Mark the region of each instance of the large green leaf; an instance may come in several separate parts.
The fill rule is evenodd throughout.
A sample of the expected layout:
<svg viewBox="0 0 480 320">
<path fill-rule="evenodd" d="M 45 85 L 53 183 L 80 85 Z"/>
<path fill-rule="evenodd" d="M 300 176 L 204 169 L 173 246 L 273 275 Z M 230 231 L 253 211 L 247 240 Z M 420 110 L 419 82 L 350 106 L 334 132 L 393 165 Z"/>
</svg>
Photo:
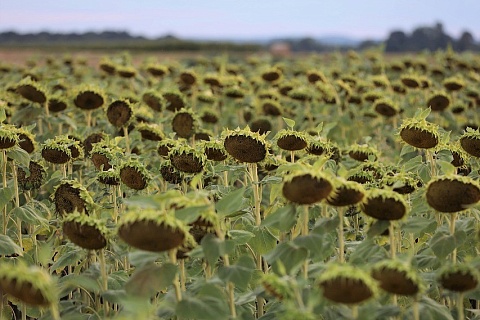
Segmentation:
<svg viewBox="0 0 480 320">
<path fill-rule="evenodd" d="M 6 187 L 8 188 L 4 188 L 0 189 L 0 210 L 4 210 L 2 209 L 14 198 L 15 192 L 13 187 Z"/>
<path fill-rule="evenodd" d="M 336 238 L 330 234 L 323 234 L 316 232 L 310 232 L 310 234 L 306 236 L 299 236 L 293 241 L 295 245 L 305 248 L 309 251 L 309 255 L 313 261 L 323 261 L 334 253 L 335 249 L 336 242 Z"/>
<path fill-rule="evenodd" d="M 16 163 L 24 167 L 28 167 L 30 162 L 30 155 L 26 151 L 21 148 L 17 146 L 7 152 L 7 157 L 14 160 Z"/>
<path fill-rule="evenodd" d="M 218 258 L 226 254 L 230 254 L 234 249 L 235 245 L 232 240 L 225 240 L 223 241 L 212 234 L 208 234 L 201 240 L 201 246 L 205 256 L 210 265 L 214 266 Z"/>
<path fill-rule="evenodd" d="M 218 271 L 219 278 L 226 282 L 234 282 L 235 286 L 241 289 L 241 290 L 245 290 L 248 286 L 253 273 L 255 269 L 255 263 L 250 256 L 243 255 L 238 259 L 234 265 L 220 267 Z"/>
<path fill-rule="evenodd" d="M 265 258 L 269 264 L 271 264 L 274 271 L 278 274 L 282 275 L 284 270 L 287 274 L 294 274 L 307 258 L 308 256 L 308 250 L 305 248 L 297 246 L 291 242 L 285 242 L 279 244 L 273 251 L 265 255 Z"/>
<path fill-rule="evenodd" d="M 243 196 L 247 188 L 243 187 L 236 190 L 232 191 L 225 195 L 216 203 L 215 207 L 217 212 L 220 217 L 227 217 L 232 215 L 244 208 L 244 198 Z"/>
<path fill-rule="evenodd" d="M 451 314 L 449 310 L 446 306 L 435 301 L 423 295 L 419 302 L 419 308 L 420 318 L 423 320 L 454 320 L 454 318 Z M 409 313 L 408 318 L 413 319 L 412 315 L 411 308 Z"/>
<path fill-rule="evenodd" d="M 10 216 L 18 218 L 23 221 L 29 223 L 33 225 L 40 225 L 45 227 L 48 226 L 48 220 L 41 216 L 35 209 L 30 206 L 24 206 L 20 207 L 17 207 L 13 208 L 10 212 Z"/>
<path fill-rule="evenodd" d="M 436 256 L 440 259 L 445 259 L 449 254 L 453 252 L 457 245 L 457 242 L 454 236 L 450 235 L 447 231 L 438 230 L 434 235 L 429 242 L 430 247 Z"/>
<path fill-rule="evenodd" d="M 242 245 L 246 244 L 249 240 L 255 236 L 253 233 L 245 230 L 231 230 L 227 232 L 230 240 L 231 239 L 235 244 L 236 245 Z"/>
<path fill-rule="evenodd" d="M 436 220 L 420 216 L 410 216 L 406 222 L 402 226 L 402 230 L 408 233 L 412 233 L 418 236 L 422 236 L 422 234 L 427 233 L 434 232 L 437 226 Z"/>
<path fill-rule="evenodd" d="M 72 266 L 76 264 L 81 260 L 85 259 L 86 255 L 86 251 L 84 249 L 77 247 L 72 244 L 67 245 L 62 247 L 61 251 L 57 252 L 58 258 L 51 267 L 51 270 L 55 270 L 62 269 L 70 265 Z"/>
<path fill-rule="evenodd" d="M 272 227 L 277 229 L 281 231 L 288 231 L 294 226 L 297 221 L 297 217 L 295 205 L 290 204 L 283 207 L 278 208 L 277 210 L 270 214 L 263 220 L 261 225 L 265 227 Z"/>
<path fill-rule="evenodd" d="M 14 254 L 23 255 L 23 249 L 14 242 L 10 237 L 6 235 L 0 234 L 0 255 L 12 255 Z"/>
<path fill-rule="evenodd" d="M 228 319 L 229 313 L 229 308 L 225 297 L 220 298 L 215 295 L 200 295 L 196 297 L 184 297 L 177 305 L 176 310 L 176 314 L 178 318 L 185 319 L 205 319 L 209 320 L 214 319 Z"/>
<path fill-rule="evenodd" d="M 262 255 L 267 253 L 273 249 L 277 245 L 277 241 L 276 237 L 272 234 L 268 228 L 264 227 L 254 227 L 251 231 L 255 236 L 249 240 L 248 243 L 251 247 L 255 253 Z"/>
<path fill-rule="evenodd" d="M 156 293 L 164 289 L 172 283 L 177 272 L 177 266 L 169 263 L 167 263 L 160 266 L 155 264 L 144 265 L 136 270 L 125 285 L 126 293 L 137 296 L 150 297 Z"/>
<path fill-rule="evenodd" d="M 351 264 L 358 265 L 363 265 L 376 262 L 387 258 L 388 254 L 384 248 L 377 245 L 373 239 L 367 239 L 363 241 L 355 244 L 354 250 L 350 256 L 349 261 Z"/>
</svg>

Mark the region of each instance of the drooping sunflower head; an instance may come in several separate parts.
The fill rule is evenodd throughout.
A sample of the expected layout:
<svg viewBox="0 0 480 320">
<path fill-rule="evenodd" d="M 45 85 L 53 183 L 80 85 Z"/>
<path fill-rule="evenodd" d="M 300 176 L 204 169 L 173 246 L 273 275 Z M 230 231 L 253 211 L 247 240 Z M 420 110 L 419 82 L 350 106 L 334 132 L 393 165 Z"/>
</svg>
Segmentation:
<svg viewBox="0 0 480 320">
<path fill-rule="evenodd" d="M 222 131 L 222 137 L 224 141 L 224 146 L 227 153 L 239 162 L 256 163 L 264 160 L 267 154 L 269 146 L 264 136 L 250 130 L 248 126 L 244 129 L 226 130 Z"/>
</svg>

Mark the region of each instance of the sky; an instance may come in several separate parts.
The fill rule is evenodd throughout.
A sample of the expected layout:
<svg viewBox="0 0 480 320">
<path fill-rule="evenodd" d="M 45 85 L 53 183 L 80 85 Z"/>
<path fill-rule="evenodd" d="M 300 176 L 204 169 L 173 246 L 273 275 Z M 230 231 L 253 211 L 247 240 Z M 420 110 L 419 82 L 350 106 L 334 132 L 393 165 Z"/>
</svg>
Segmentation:
<svg viewBox="0 0 480 320">
<path fill-rule="evenodd" d="M 432 26 L 437 22 L 443 23 L 444 31 L 457 38 L 464 30 L 470 31 L 476 40 L 480 41 L 480 0 L 474 0 L 288 0 L 81 0 L 0 0 L 0 32 L 8 31 L 29 32 L 47 31 L 60 33 L 110 30 L 117 31 L 127 31 L 134 35 L 157 37 L 170 34 L 183 38 L 218 39 L 252 39 L 291 36 L 344 36 L 356 39 L 382 39 L 387 37 L 391 31 L 400 30 L 408 33 L 418 26 Z"/>
</svg>

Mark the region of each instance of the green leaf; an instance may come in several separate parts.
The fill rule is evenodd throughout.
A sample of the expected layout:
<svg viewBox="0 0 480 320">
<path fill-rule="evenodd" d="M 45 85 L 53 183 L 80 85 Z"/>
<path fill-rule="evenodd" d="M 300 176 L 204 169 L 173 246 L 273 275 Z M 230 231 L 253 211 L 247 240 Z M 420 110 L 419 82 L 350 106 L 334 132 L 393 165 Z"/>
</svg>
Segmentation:
<svg viewBox="0 0 480 320">
<path fill-rule="evenodd" d="M 337 228 L 339 224 L 339 216 L 335 216 L 331 218 L 322 218 L 317 220 L 317 226 L 314 228 L 315 232 L 326 233 L 332 233 L 337 232 Z"/>
<path fill-rule="evenodd" d="M 135 250 L 137 251 L 133 251 L 128 254 L 129 262 L 134 266 L 138 267 L 155 262 L 156 260 L 160 258 L 161 254 L 156 252 L 152 252 L 140 250 Z"/>
<path fill-rule="evenodd" d="M 135 195 L 124 199 L 124 202 L 126 205 L 140 208 L 145 209 L 161 209 L 160 205 L 156 200 L 156 198 L 149 195 Z"/>
<path fill-rule="evenodd" d="M 215 207 L 217 212 L 220 217 L 227 217 L 239 211 L 243 208 L 243 197 L 246 188 L 242 187 L 229 193 L 221 198 L 216 204 Z"/>
<path fill-rule="evenodd" d="M 196 221 L 198 218 L 201 212 L 205 210 L 210 206 L 206 205 L 205 205 L 203 206 L 188 207 L 178 210 L 176 210 L 175 213 L 176 218 L 177 218 L 183 221 L 184 223 L 189 224 Z"/>
<path fill-rule="evenodd" d="M 420 165 L 422 165 L 422 158 L 421 156 L 417 156 L 415 157 L 410 159 L 406 162 L 403 165 L 405 171 L 408 172 L 417 172 Z"/>
<path fill-rule="evenodd" d="M 279 208 L 275 211 L 267 216 L 262 222 L 261 226 L 266 227 L 273 227 L 281 231 L 288 231 L 294 226 L 297 221 L 297 217 L 295 205 L 289 204 Z"/>
<path fill-rule="evenodd" d="M 6 187 L 8 188 L 4 188 L 0 189 L 0 210 L 4 210 L 2 209 L 13 199 L 15 192 L 13 187 Z"/>
<path fill-rule="evenodd" d="M 77 264 L 81 260 L 85 259 L 86 255 L 86 251 L 85 250 L 74 245 L 70 244 L 71 245 L 66 245 L 61 248 L 61 252 L 58 252 L 57 255 L 61 255 L 58 258 L 50 268 L 52 270 L 56 270 L 65 268 L 67 266 Z"/>
<path fill-rule="evenodd" d="M 367 234 L 368 237 L 371 238 L 381 234 L 389 228 L 390 222 L 387 220 L 376 220 L 369 228 Z"/>
<path fill-rule="evenodd" d="M 15 146 L 15 147 L 8 151 L 7 152 L 7 157 L 14 160 L 16 163 L 20 165 L 28 168 L 29 167 L 30 159 L 30 155 L 24 150 L 18 146 Z"/>
<path fill-rule="evenodd" d="M 97 280 L 92 278 L 85 275 L 70 274 L 65 276 L 64 276 L 59 279 L 59 283 L 64 291 L 66 293 L 78 288 L 81 288 L 91 292 L 100 292 L 100 286 Z"/>
<path fill-rule="evenodd" d="M 251 257 L 244 255 L 239 258 L 237 262 L 233 265 L 220 267 L 218 271 L 219 278 L 226 282 L 234 282 L 235 286 L 242 290 L 246 290 L 248 286 L 255 268 L 255 263 Z"/>
<path fill-rule="evenodd" d="M 454 320 L 454 319 L 449 310 L 446 306 L 439 303 L 423 295 L 419 302 L 419 311 L 421 315 L 421 320 Z M 414 314 L 409 314 L 411 315 L 407 315 L 407 318 L 412 319 Z"/>
<path fill-rule="evenodd" d="M 434 235 L 429 242 L 430 247 L 436 256 L 440 259 L 445 259 L 456 247 L 456 241 L 455 237 L 451 235 L 446 231 L 438 230 Z"/>
<path fill-rule="evenodd" d="M 295 125 L 295 121 L 292 119 L 287 118 L 283 117 L 282 117 L 285 122 L 290 129 L 293 129 Z"/>
<path fill-rule="evenodd" d="M 306 236 L 302 236 L 298 237 L 293 241 L 295 245 L 305 248 L 309 251 L 309 255 L 313 261 L 323 261 L 332 255 L 335 249 L 336 243 L 336 239 L 330 234 L 322 234 L 313 230 L 310 234 Z"/>
<path fill-rule="evenodd" d="M 6 120 L 6 114 L 4 104 L 2 104 L 0 108 L 0 123 Z"/>
<path fill-rule="evenodd" d="M 386 259 L 388 255 L 385 249 L 376 244 L 373 239 L 369 238 L 357 244 L 356 245 L 354 250 L 349 259 L 350 263 L 354 265 L 365 265 L 365 264 L 377 262 L 381 260 Z"/>
<path fill-rule="evenodd" d="M 452 151 L 444 149 L 444 150 L 437 151 L 435 155 L 438 160 L 436 161 L 444 161 L 450 163 L 453 161 L 453 156 Z"/>
<path fill-rule="evenodd" d="M 160 266 L 155 264 L 144 265 L 143 267 L 136 269 L 133 274 L 125 285 L 125 289 L 128 294 L 144 297 L 150 297 L 169 286 L 173 281 L 177 272 L 177 266 L 169 263 L 167 263 Z"/>
<path fill-rule="evenodd" d="M 289 242 L 285 242 L 279 244 L 273 251 L 269 253 L 264 256 L 268 263 L 272 265 L 274 272 L 280 275 L 283 275 L 283 270 L 288 274 L 294 274 L 303 264 L 303 263 L 308 256 L 308 250 L 302 247 L 298 247 L 293 243 Z"/>
<path fill-rule="evenodd" d="M 235 244 L 236 245 L 242 245 L 246 244 L 249 240 L 255 236 L 252 232 L 247 231 L 243 230 L 230 230 L 229 232 L 228 230 L 229 239 L 231 239 Z"/>
<path fill-rule="evenodd" d="M 422 236 L 424 233 L 428 233 L 432 232 L 432 233 L 436 230 L 437 224 L 436 220 L 423 217 L 419 216 L 410 216 L 406 222 L 402 226 L 402 230 L 408 233 L 412 233 L 418 236 Z"/>
<path fill-rule="evenodd" d="M 223 241 L 218 238 L 212 234 L 208 234 L 201 240 L 201 246 L 205 256 L 210 265 L 214 266 L 218 258 L 226 254 L 230 254 L 234 249 L 235 245 L 232 240 L 227 240 Z"/>
<path fill-rule="evenodd" d="M 440 166 L 442 172 L 446 175 L 450 175 L 454 174 L 456 169 L 454 165 L 449 162 L 441 160 L 437 160 L 436 163 L 436 164 Z"/>
<path fill-rule="evenodd" d="M 21 256 L 23 255 L 23 249 L 14 242 L 10 237 L 6 235 L 0 234 L 0 255 L 8 255 L 17 254 Z"/>
<path fill-rule="evenodd" d="M 264 227 L 254 227 L 251 231 L 255 236 L 247 242 L 251 247 L 255 253 L 262 255 L 267 253 L 273 249 L 277 245 L 277 241 L 276 237 L 272 234 L 268 228 Z"/>
<path fill-rule="evenodd" d="M 178 318 L 185 319 L 197 319 L 201 320 L 204 319 L 208 320 L 215 319 L 228 319 L 229 313 L 229 309 L 226 303 L 227 299 L 219 299 L 214 297 L 204 296 L 199 297 L 186 297 L 180 301 L 177 305 L 176 310 L 176 314 Z"/>
<path fill-rule="evenodd" d="M 10 216 L 18 218 L 25 222 L 35 225 L 48 226 L 48 220 L 41 216 L 37 214 L 37 213 L 33 208 L 26 206 L 24 207 L 16 207 L 10 211 Z"/>
</svg>

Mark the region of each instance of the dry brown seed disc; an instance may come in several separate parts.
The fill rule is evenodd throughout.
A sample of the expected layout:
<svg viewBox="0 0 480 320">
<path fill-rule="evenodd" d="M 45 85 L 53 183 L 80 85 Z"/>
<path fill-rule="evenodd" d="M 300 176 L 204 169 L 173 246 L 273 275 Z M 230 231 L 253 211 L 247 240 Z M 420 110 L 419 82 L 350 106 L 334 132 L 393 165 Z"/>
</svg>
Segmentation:
<svg viewBox="0 0 480 320">
<path fill-rule="evenodd" d="M 280 74 L 278 71 L 270 71 L 262 74 L 262 79 L 264 79 L 266 81 L 271 82 L 275 81 L 279 79 L 281 75 Z"/>
<path fill-rule="evenodd" d="M 288 135 L 280 137 L 277 141 L 277 144 L 281 149 L 291 151 L 295 151 L 304 149 L 307 145 L 307 141 L 301 137 L 299 137 L 295 135 Z"/>
<path fill-rule="evenodd" d="M 327 198 L 327 202 L 331 205 L 336 206 L 348 206 L 353 205 L 361 201 L 364 197 L 364 193 L 360 190 L 352 188 L 344 187 L 336 188 L 330 197 Z"/>
<path fill-rule="evenodd" d="M 85 153 L 88 156 L 93 148 L 93 144 L 96 143 L 97 143 L 103 140 L 105 136 L 103 133 L 92 133 L 94 134 L 90 134 L 83 142 Z"/>
<path fill-rule="evenodd" d="M 20 133 L 19 136 L 19 146 L 28 153 L 32 153 L 34 150 L 35 149 L 33 141 L 25 134 L 24 133 Z"/>
<path fill-rule="evenodd" d="M 407 143 L 414 147 L 421 148 L 431 148 L 435 147 L 438 143 L 438 139 L 433 133 L 423 130 L 419 128 L 414 127 L 412 128 L 403 128 L 400 133 L 401 138 Z"/>
<path fill-rule="evenodd" d="M 248 136 L 238 135 L 232 135 L 225 138 L 224 143 L 225 150 L 234 158 L 239 162 L 256 163 L 261 161 L 265 158 L 266 154 L 266 148 L 264 143 L 254 138 Z"/>
<path fill-rule="evenodd" d="M 348 304 L 356 304 L 366 300 L 373 296 L 373 292 L 362 280 L 358 279 L 354 279 L 343 277 L 338 277 L 331 279 L 327 280 L 320 283 L 320 285 L 323 289 L 323 295 L 328 299 L 334 302 Z"/>
<path fill-rule="evenodd" d="M 111 124 L 117 127 L 122 127 L 126 125 L 133 115 L 133 111 L 127 101 L 117 100 L 110 104 L 108 108 L 106 113 L 108 119 Z"/>
<path fill-rule="evenodd" d="M 161 111 L 163 107 L 164 103 L 163 102 L 160 98 L 155 96 L 154 94 L 150 93 L 146 92 L 148 93 L 143 94 L 142 98 L 143 102 L 149 106 L 149 107 L 155 111 Z"/>
<path fill-rule="evenodd" d="M 374 155 L 365 152 L 359 151 L 351 151 L 350 150 L 349 155 L 351 158 L 362 162 L 368 160 L 369 155 Z"/>
<path fill-rule="evenodd" d="M 39 306 L 45 306 L 49 305 L 48 299 L 43 295 L 41 291 L 33 287 L 32 283 L 30 282 L 23 281 L 19 284 L 17 283 L 17 279 L 10 279 L 2 278 L 0 281 L 0 289 L 4 292 L 30 305 Z"/>
<path fill-rule="evenodd" d="M 21 96 L 30 101 L 38 103 L 45 103 L 46 101 L 46 97 L 45 93 L 38 89 L 34 86 L 33 85 L 25 84 L 26 85 L 21 85 L 17 87 L 17 91 Z"/>
<path fill-rule="evenodd" d="M 443 287 L 449 290 L 457 292 L 463 292 L 467 291 L 472 290 L 478 285 L 478 281 L 476 277 L 470 273 L 466 273 L 459 271 L 458 272 L 443 274 L 439 280 L 442 286 Z"/>
<path fill-rule="evenodd" d="M 147 185 L 147 181 L 143 174 L 138 171 L 135 167 L 134 167 L 127 166 L 120 169 L 120 177 L 122 182 L 129 187 L 136 190 L 141 190 L 145 189 Z"/>
<path fill-rule="evenodd" d="M 418 293 L 420 289 L 418 285 L 408 278 L 406 272 L 404 271 L 383 267 L 385 268 L 375 269 L 372 272 L 372 277 L 380 282 L 380 287 L 384 290 L 390 293 L 395 294 L 408 296 L 412 296 Z"/>
<path fill-rule="evenodd" d="M 440 180 L 433 181 L 428 184 L 426 194 L 427 203 L 433 208 L 438 211 L 447 213 L 458 212 L 466 209 L 470 205 L 477 203 L 480 199 L 480 189 L 473 184 L 453 179 L 438 179 Z"/>
<path fill-rule="evenodd" d="M 436 95 L 434 96 L 428 100 L 427 105 L 427 107 L 431 107 L 431 110 L 434 111 L 442 111 L 446 109 L 449 106 L 450 102 L 449 98 L 444 95 Z"/>
<path fill-rule="evenodd" d="M 79 108 L 85 110 L 91 110 L 96 109 L 100 107 L 104 104 L 104 98 L 99 94 L 95 92 L 91 91 L 86 91 L 79 93 L 74 100 L 74 104 Z"/>
<path fill-rule="evenodd" d="M 253 132 L 257 132 L 262 135 L 272 130 L 272 126 L 271 122 L 267 119 L 257 119 L 251 123 L 251 131 Z"/>
<path fill-rule="evenodd" d="M 1 139 L 0 137 L 0 149 L 6 149 L 10 148 L 14 146 L 16 141 L 13 139 L 6 138 L 2 137 Z"/>
<path fill-rule="evenodd" d="M 63 216 L 64 215 L 75 211 L 88 213 L 86 209 L 86 204 L 85 200 L 80 197 L 80 190 L 71 186 L 70 184 L 66 183 L 60 185 L 55 192 L 54 201 L 57 213 Z"/>
<path fill-rule="evenodd" d="M 190 113 L 186 112 L 181 112 L 183 113 L 177 113 L 173 119 L 172 120 L 172 128 L 175 133 L 180 137 L 187 139 L 191 137 L 195 133 L 194 120 L 194 119 Z"/>
<path fill-rule="evenodd" d="M 67 106 L 66 102 L 58 99 L 50 99 L 48 102 L 48 107 L 49 111 L 54 113 L 63 111 L 64 110 L 68 107 Z"/>
<path fill-rule="evenodd" d="M 380 196 L 376 197 L 368 198 L 362 205 L 362 211 L 369 216 L 381 220 L 397 220 L 402 219 L 405 214 L 407 209 L 404 204 L 400 202 L 393 198 L 384 198 Z"/>
<path fill-rule="evenodd" d="M 174 184 L 178 184 L 182 182 L 182 178 L 181 174 L 177 171 L 176 171 L 174 167 L 170 165 L 164 165 L 160 168 L 160 172 L 161 174 L 163 179 L 168 182 Z"/>
<path fill-rule="evenodd" d="M 146 129 L 141 129 L 143 130 L 139 130 L 143 139 L 153 141 L 160 141 L 163 139 L 162 136 L 152 130 Z"/>
<path fill-rule="evenodd" d="M 218 148 L 209 147 L 205 149 L 205 153 L 206 155 L 208 160 L 217 161 L 222 161 L 226 159 L 227 157 L 226 153 L 222 150 Z"/>
<path fill-rule="evenodd" d="M 179 154 L 175 154 L 170 156 L 170 160 L 172 164 L 176 169 L 186 173 L 200 173 L 203 169 L 203 164 L 201 160 L 192 153 L 183 153 Z"/>
<path fill-rule="evenodd" d="M 99 229 L 93 226 L 85 224 L 82 224 L 76 221 L 68 221 L 63 223 L 63 231 L 66 236 L 74 243 L 79 246 L 85 249 L 92 250 L 98 250 L 106 247 L 107 243 L 106 239 L 102 233 Z"/>
<path fill-rule="evenodd" d="M 189 86 L 195 84 L 196 80 L 196 79 L 195 75 L 189 72 L 184 72 L 180 74 L 180 78 L 183 83 Z"/>
<path fill-rule="evenodd" d="M 463 149 L 469 154 L 475 157 L 480 158 L 480 139 L 473 137 L 463 137 L 460 139 L 460 143 Z"/>
<path fill-rule="evenodd" d="M 310 175 L 311 174 L 306 174 L 294 177 L 291 181 L 287 181 L 283 183 L 282 192 L 284 197 L 293 202 L 299 204 L 311 204 L 316 203 L 327 197 L 329 195 L 333 188 L 331 184 L 328 180 Z"/>
<path fill-rule="evenodd" d="M 263 111 L 265 115 L 278 116 L 280 116 L 282 113 L 280 109 L 274 104 L 270 102 L 265 102 L 262 106 Z"/>
<path fill-rule="evenodd" d="M 103 166 L 103 171 L 106 171 L 112 167 L 109 161 L 110 161 L 108 157 L 102 154 L 98 153 L 95 153 L 91 154 L 91 159 L 96 169 L 99 170 L 102 168 L 102 164 Z"/>
<path fill-rule="evenodd" d="M 375 111 L 384 116 L 389 117 L 395 116 L 397 114 L 397 110 L 391 105 L 388 103 L 380 102 L 376 104 L 375 105 Z"/>
<path fill-rule="evenodd" d="M 20 187 L 24 190 L 31 190 L 38 189 L 43 183 L 44 178 L 46 173 L 44 168 L 38 163 L 31 160 L 29 166 L 30 175 L 26 178 L 26 172 L 20 167 L 18 167 L 17 176 L 17 180 Z"/>
<path fill-rule="evenodd" d="M 66 152 L 61 150 L 55 149 L 44 148 L 41 153 L 43 158 L 47 161 L 51 163 L 58 164 L 63 164 L 69 161 L 70 157 Z"/>
<path fill-rule="evenodd" d="M 160 156 L 167 157 L 170 150 L 173 146 L 173 144 L 163 144 L 158 147 L 157 152 Z"/>
<path fill-rule="evenodd" d="M 119 236 L 130 245 L 139 249 L 154 252 L 161 252 L 170 250 L 178 247 L 184 241 L 185 235 L 183 231 L 167 226 L 160 224 L 159 226 L 155 221 L 145 220 L 141 220 L 119 226 Z"/>
<path fill-rule="evenodd" d="M 166 109 L 173 112 L 177 111 L 185 107 L 185 103 L 181 96 L 175 93 L 164 93 L 163 96 L 167 101 L 167 104 Z"/>
<path fill-rule="evenodd" d="M 420 84 L 416 79 L 412 78 L 402 78 L 401 81 L 406 87 L 413 88 L 417 88 L 421 85 Z"/>
</svg>

